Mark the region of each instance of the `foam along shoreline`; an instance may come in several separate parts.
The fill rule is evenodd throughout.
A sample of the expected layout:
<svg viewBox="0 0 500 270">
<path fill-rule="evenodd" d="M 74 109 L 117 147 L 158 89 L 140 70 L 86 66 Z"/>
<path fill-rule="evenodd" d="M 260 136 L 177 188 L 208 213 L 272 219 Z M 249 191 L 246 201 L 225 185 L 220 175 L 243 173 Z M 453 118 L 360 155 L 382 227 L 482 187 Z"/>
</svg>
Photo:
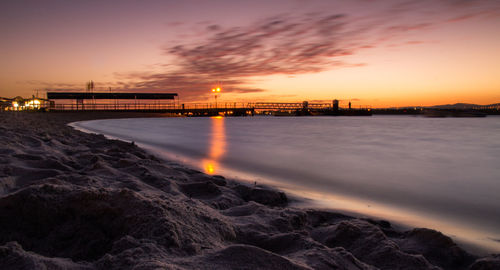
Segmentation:
<svg viewBox="0 0 500 270">
<path fill-rule="evenodd" d="M 137 117 L 129 114 L 29 113 L 0 113 L 0 251 L 0 269 L 7 269 L 157 269 L 444 269 L 500 269 L 500 254 L 479 258 L 463 250 L 448 237 L 434 230 L 421 228 L 403 231 L 393 228 L 389 222 L 375 219 L 359 218 L 324 210 L 289 208 L 287 196 L 283 192 L 266 187 L 247 185 L 218 176 L 210 176 L 175 163 L 161 160 L 130 143 L 107 139 L 102 135 L 83 133 L 65 125 L 70 122 L 102 118 Z"/>
</svg>

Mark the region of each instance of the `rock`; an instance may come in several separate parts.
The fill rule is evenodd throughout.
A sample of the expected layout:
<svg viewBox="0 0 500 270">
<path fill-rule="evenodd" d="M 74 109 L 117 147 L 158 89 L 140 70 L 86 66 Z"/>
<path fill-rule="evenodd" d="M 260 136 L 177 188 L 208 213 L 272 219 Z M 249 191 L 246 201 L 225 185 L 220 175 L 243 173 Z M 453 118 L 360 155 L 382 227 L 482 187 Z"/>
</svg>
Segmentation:
<svg viewBox="0 0 500 270">
<path fill-rule="evenodd" d="M 285 192 L 277 191 L 269 189 L 257 187 L 249 187 L 245 185 L 238 184 L 234 189 L 238 192 L 243 199 L 247 201 L 254 201 L 264 205 L 275 206 L 285 206 L 288 202 Z"/>
<path fill-rule="evenodd" d="M 311 268 L 298 264 L 286 258 L 254 246 L 244 245 L 231 245 L 227 247 L 215 252 L 196 259 L 196 268 L 201 269 L 277 269 L 300 270 L 311 269 Z"/>
<path fill-rule="evenodd" d="M 186 196 L 200 199 L 204 199 L 213 198 L 220 195 L 222 193 L 219 187 L 213 183 L 211 182 L 202 182 L 198 183 L 180 184 L 179 185 L 180 190 L 186 195 Z"/>
<path fill-rule="evenodd" d="M 0 269 L 21 270 L 41 269 L 62 270 L 86 270 L 95 269 L 88 263 L 82 262 L 76 263 L 68 259 L 60 258 L 49 258 L 30 252 L 25 251 L 17 242 L 9 242 L 0 247 Z"/>
<path fill-rule="evenodd" d="M 469 269 L 472 270 L 496 270 L 500 269 L 500 254 L 495 254 L 497 255 L 491 255 L 487 257 L 476 260 L 470 267 Z"/>
<path fill-rule="evenodd" d="M 341 269 L 344 270 L 378 270 L 378 268 L 368 265 L 362 262 L 356 258 L 349 252 L 343 248 L 339 247 L 335 248 L 317 247 L 313 247 L 315 248 L 306 249 L 298 252 L 293 255 L 296 259 L 306 264 L 314 269 L 319 270 Z"/>
<path fill-rule="evenodd" d="M 176 250 L 180 253 L 185 253 L 183 243 L 191 241 L 206 246 L 215 245 L 219 242 L 234 239 L 235 235 L 231 225 L 218 217 L 223 217 L 199 203 L 195 207 L 166 200 L 151 200 L 131 190 L 100 189 L 55 185 L 41 185 L 31 186 L 8 196 L 0 198 L 0 244 L 10 241 L 17 241 L 25 248 L 45 256 L 71 258 L 75 260 L 97 260 L 112 249 L 114 242 L 126 236 L 154 241 L 165 249 Z"/>
<path fill-rule="evenodd" d="M 196 174 L 192 175 L 190 180 L 196 182 L 205 182 L 209 181 L 219 186 L 226 186 L 227 184 L 227 182 L 223 176 L 215 175 L 212 176 L 201 173 Z"/>
<path fill-rule="evenodd" d="M 306 210 L 307 215 L 307 219 L 309 224 L 313 227 L 328 225 L 330 225 L 340 221 L 345 220 L 354 219 L 353 217 L 349 216 L 339 213 L 337 213 L 330 211 L 311 209 Z"/>
<path fill-rule="evenodd" d="M 308 237 L 298 233 L 281 233 L 267 237 L 263 239 L 258 243 L 256 243 L 256 246 L 275 253 L 280 254 L 287 254 L 299 251 L 300 250 L 306 250 L 319 245 L 313 241 L 307 239 Z"/>
<path fill-rule="evenodd" d="M 398 243 L 402 251 L 412 254 L 421 254 L 425 257 L 432 263 L 441 267 L 444 269 L 460 269 L 462 266 L 469 265 L 473 262 L 475 258 L 456 245 L 450 237 L 444 235 L 440 232 L 434 230 L 423 228 L 417 228 L 405 233 L 404 236 Z"/>
<path fill-rule="evenodd" d="M 357 258 L 365 263 L 384 269 L 434 270 L 440 269 L 432 265 L 421 255 L 414 255 L 406 253 L 400 250 L 396 243 L 388 239 L 379 228 L 365 221 L 357 219 L 346 221 L 342 221 L 338 224 L 320 228 L 313 230 L 312 235 L 313 239 L 319 241 L 332 248 L 337 247 L 342 247 L 353 254 Z"/>
</svg>

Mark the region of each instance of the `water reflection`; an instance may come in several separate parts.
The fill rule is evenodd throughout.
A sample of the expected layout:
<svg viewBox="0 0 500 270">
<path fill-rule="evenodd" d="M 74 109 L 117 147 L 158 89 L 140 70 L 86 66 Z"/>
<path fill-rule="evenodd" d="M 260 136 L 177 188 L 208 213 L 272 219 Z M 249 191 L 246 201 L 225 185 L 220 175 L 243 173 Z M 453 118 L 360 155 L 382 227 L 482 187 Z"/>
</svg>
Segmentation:
<svg viewBox="0 0 500 270">
<path fill-rule="evenodd" d="M 225 122 L 225 118 L 221 116 L 217 116 L 215 117 L 211 117 L 210 122 L 211 130 L 211 134 L 209 144 L 209 149 L 207 158 L 202 159 L 202 166 L 207 174 L 215 174 L 219 167 L 219 161 L 223 156 L 226 150 L 226 145 Z"/>
</svg>

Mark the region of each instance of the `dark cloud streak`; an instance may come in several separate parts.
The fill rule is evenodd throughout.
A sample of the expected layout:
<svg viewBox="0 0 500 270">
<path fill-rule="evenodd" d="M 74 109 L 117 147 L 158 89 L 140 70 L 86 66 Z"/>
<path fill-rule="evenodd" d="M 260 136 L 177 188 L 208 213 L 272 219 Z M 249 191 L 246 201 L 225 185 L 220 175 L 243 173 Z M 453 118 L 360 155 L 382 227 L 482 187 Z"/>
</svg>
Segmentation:
<svg viewBox="0 0 500 270">
<path fill-rule="evenodd" d="M 332 58 L 351 54 L 354 49 L 343 46 L 343 39 L 346 35 L 343 31 L 343 14 L 321 17 L 305 17 L 301 18 L 281 17 L 271 18 L 246 28 L 238 28 L 222 29 L 216 32 L 208 39 L 197 44 L 179 45 L 169 48 L 168 53 L 176 56 L 182 69 L 191 72 L 223 78 L 228 77 L 242 77 L 281 74 L 297 74 L 321 71 L 333 65 L 340 65 L 339 61 L 331 61 Z"/>
</svg>

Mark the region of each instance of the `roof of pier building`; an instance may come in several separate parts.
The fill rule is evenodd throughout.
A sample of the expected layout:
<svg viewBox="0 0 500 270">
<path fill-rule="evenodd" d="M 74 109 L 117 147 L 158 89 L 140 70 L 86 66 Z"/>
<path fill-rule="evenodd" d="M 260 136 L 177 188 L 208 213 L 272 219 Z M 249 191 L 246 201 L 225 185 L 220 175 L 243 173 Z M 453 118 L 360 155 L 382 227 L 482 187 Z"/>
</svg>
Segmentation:
<svg viewBox="0 0 500 270">
<path fill-rule="evenodd" d="M 177 93 L 129 93 L 119 92 L 111 93 L 102 92 L 98 93 L 92 92 L 47 92 L 47 99 L 139 99 L 146 100 L 175 99 L 175 96 L 178 96 Z"/>
</svg>

